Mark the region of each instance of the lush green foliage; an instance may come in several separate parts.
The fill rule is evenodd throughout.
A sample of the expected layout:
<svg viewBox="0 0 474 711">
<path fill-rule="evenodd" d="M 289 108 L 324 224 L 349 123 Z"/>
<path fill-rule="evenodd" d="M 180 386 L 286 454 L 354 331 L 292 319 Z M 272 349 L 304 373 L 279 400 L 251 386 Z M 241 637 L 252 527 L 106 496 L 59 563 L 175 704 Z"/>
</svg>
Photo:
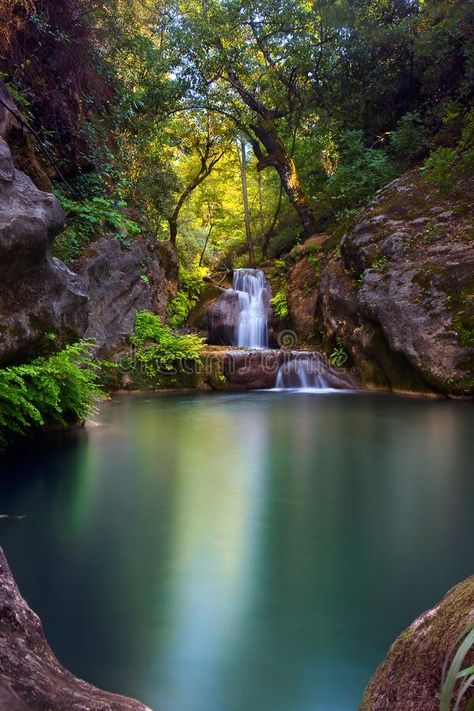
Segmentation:
<svg viewBox="0 0 474 711">
<path fill-rule="evenodd" d="M 122 201 L 115 202 L 108 198 L 95 197 L 87 201 L 79 202 L 62 196 L 61 200 L 63 207 L 67 213 L 67 227 L 60 235 L 56 241 L 55 250 L 56 254 L 68 264 L 78 257 L 94 236 L 103 236 L 111 233 L 123 246 L 127 246 L 132 238 L 140 233 L 140 227 L 136 222 L 128 218 L 124 211 L 127 206 L 126 202 Z"/>
<path fill-rule="evenodd" d="M 414 112 L 409 112 L 400 119 L 397 129 L 391 133 L 389 141 L 389 155 L 400 170 L 404 170 L 412 166 L 426 154 L 429 144 L 427 127 L 423 123 L 420 112 L 416 111 Z"/>
<path fill-rule="evenodd" d="M 347 132 L 341 139 L 340 162 L 334 174 L 329 178 L 328 185 L 329 191 L 339 210 L 356 207 L 365 204 L 374 194 L 376 190 L 393 178 L 396 172 L 386 152 L 380 149 L 368 148 L 364 145 L 363 134 L 361 130 Z"/>
<path fill-rule="evenodd" d="M 94 401 L 100 394 L 97 382 L 96 368 L 90 356 L 90 345 L 86 341 L 67 346 L 64 350 L 49 357 L 40 357 L 30 363 L 0 369 L 0 448 L 4 448 L 14 436 L 24 434 L 31 428 L 53 421 L 65 424 L 69 421 L 84 419 L 90 414 Z"/>
<path fill-rule="evenodd" d="M 429 156 L 424 165 L 427 181 L 437 186 L 443 191 L 449 191 L 453 186 L 455 175 L 455 170 L 458 163 L 458 153 L 454 148 L 444 147 L 440 147 Z"/>
<path fill-rule="evenodd" d="M 444 192 L 449 192 L 454 188 L 457 178 L 464 175 L 471 175 L 474 169 L 474 108 L 466 115 L 460 139 L 456 148 L 442 146 L 437 149 L 429 156 L 424 165 L 424 171 L 428 182 L 437 186 Z"/>
<path fill-rule="evenodd" d="M 203 279 L 208 270 L 203 267 L 195 266 L 190 269 L 180 265 L 178 283 L 178 289 L 177 293 L 170 303 L 168 309 L 168 324 L 174 328 L 178 328 L 183 325 L 190 311 L 197 303 L 204 284 Z"/>
<path fill-rule="evenodd" d="M 159 316 L 148 311 L 141 311 L 136 314 L 135 328 L 129 339 L 131 344 L 135 347 L 134 356 L 136 362 L 146 376 L 152 378 L 158 375 L 182 370 L 188 365 L 199 361 L 201 348 L 204 344 L 204 340 L 193 334 L 180 335 L 174 332 L 170 327 L 163 324 Z"/>
<path fill-rule="evenodd" d="M 285 285 L 277 291 L 277 292 L 270 302 L 273 307 L 275 313 L 277 317 L 283 320 L 287 318 L 289 314 L 288 303 L 287 296 L 288 298 L 288 289 L 287 285 Z"/>
<path fill-rule="evenodd" d="M 472 688 L 474 684 L 474 666 L 462 668 L 467 656 L 474 647 L 474 624 L 471 624 L 462 634 L 450 665 L 444 671 L 440 707 L 440 711 L 458 711 L 469 696 L 470 700 L 468 703 L 467 711 L 471 711 L 474 706 L 474 698 L 472 695 Z"/>
<path fill-rule="evenodd" d="M 338 336 L 336 339 L 336 344 L 333 350 L 330 355 L 329 359 L 331 364 L 336 367 L 342 367 L 346 363 L 348 359 L 348 355 L 342 345 L 341 341 Z"/>
<path fill-rule="evenodd" d="M 337 1 L 263 0 L 257 14 L 251 0 L 166 0 L 97 0 L 92 8 L 87 0 L 24 0 L 18 13 L 14 4 L 0 0 L 3 33 L 0 39 L 0 72 L 19 106 L 56 159 L 76 193 L 74 202 L 67 205 L 72 220 L 60 239 L 58 253 L 69 261 L 78 255 L 94 234 L 109 232 L 126 241 L 135 231 L 118 199 L 140 212 L 145 232 L 166 240 L 174 230 L 186 265 L 243 266 L 248 261 L 237 143 L 244 138 L 250 155 L 247 173 L 250 230 L 258 255 L 277 255 L 294 245 L 304 232 L 291 190 L 284 183 L 281 157 L 314 216 L 314 231 L 329 230 L 363 204 L 394 174 L 420 163 L 433 145 L 442 149 L 433 155 L 427 171 L 439 185 L 450 185 L 456 153 L 474 164 L 472 147 L 454 148 L 459 138 L 459 122 L 472 103 L 474 92 L 474 36 L 471 3 L 460 0 Z M 187 300 L 180 294 L 173 308 L 182 315 L 187 310 Z"/>
</svg>

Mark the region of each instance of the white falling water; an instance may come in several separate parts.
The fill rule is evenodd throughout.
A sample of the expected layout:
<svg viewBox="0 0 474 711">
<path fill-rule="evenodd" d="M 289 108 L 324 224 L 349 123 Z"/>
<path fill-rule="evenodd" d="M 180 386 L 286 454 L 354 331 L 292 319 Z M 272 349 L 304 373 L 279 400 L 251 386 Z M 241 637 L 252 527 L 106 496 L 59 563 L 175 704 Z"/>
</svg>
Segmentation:
<svg viewBox="0 0 474 711">
<path fill-rule="evenodd" d="M 253 269 L 235 269 L 233 277 L 233 289 L 238 295 L 239 312 L 235 332 L 235 345 L 262 348 L 268 347 L 267 287 L 265 276 L 261 270 Z"/>
<path fill-rule="evenodd" d="M 317 360 L 306 358 L 297 358 L 284 364 L 279 368 L 275 385 L 276 389 L 287 390 L 306 390 L 308 391 L 328 389 L 328 385 L 325 379 L 321 373 L 321 363 Z"/>
</svg>

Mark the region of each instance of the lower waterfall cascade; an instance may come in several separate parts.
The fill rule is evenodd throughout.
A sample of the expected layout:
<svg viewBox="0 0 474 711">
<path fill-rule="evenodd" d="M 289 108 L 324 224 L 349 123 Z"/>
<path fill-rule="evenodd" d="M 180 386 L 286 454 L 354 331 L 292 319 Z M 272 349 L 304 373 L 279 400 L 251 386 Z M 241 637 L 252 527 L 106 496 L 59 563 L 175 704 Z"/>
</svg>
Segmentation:
<svg viewBox="0 0 474 711">
<path fill-rule="evenodd" d="M 328 389 L 329 385 L 321 373 L 321 363 L 318 359 L 306 358 L 295 358 L 283 364 L 278 371 L 275 385 L 275 389 L 280 390 L 319 390 Z"/>
</svg>

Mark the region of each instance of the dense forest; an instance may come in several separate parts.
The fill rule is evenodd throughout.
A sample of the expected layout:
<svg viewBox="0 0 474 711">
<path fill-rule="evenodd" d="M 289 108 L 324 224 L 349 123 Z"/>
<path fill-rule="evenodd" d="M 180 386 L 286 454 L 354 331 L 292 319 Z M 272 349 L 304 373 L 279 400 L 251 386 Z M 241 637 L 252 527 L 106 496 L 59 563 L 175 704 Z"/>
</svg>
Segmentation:
<svg viewBox="0 0 474 711">
<path fill-rule="evenodd" d="M 1 75 L 22 116 L 22 127 L 31 127 L 24 149 L 35 156 L 24 154 L 18 165 L 36 173 L 42 187 L 54 186 L 68 212 L 68 226 L 56 244 L 57 255 L 69 262 L 77 257 L 98 231 L 108 230 L 131 239 L 140 230 L 176 244 L 183 269 L 194 271 L 198 266 L 239 266 L 277 256 L 306 237 L 346 225 L 383 184 L 426 159 L 433 179 L 448 181 L 451 170 L 461 168 L 455 151 L 462 153 L 463 168 L 472 170 L 473 10 L 472 2 L 443 0 L 428 2 L 397 0 L 342 2 L 263 2 L 257 13 L 250 2 L 161 3 L 150 0 L 106 2 L 2 0 Z"/>
</svg>

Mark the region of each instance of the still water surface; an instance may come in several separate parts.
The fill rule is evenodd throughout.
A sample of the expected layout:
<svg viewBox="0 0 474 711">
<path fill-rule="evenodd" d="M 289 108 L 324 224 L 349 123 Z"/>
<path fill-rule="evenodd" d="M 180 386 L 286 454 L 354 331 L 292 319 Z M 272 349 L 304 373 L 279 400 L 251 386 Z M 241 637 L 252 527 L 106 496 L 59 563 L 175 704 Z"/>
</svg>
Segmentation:
<svg viewBox="0 0 474 711">
<path fill-rule="evenodd" d="M 20 450 L 0 464 L 0 513 L 26 517 L 0 519 L 0 540 L 25 597 L 42 618 L 49 639 L 59 658 L 75 673 L 107 689 L 138 697 L 161 711 L 355 711 L 366 682 L 395 636 L 420 612 L 437 601 L 448 588 L 473 572 L 474 424 L 472 407 L 464 403 L 432 402 L 353 394 L 319 395 L 261 392 L 249 394 L 147 396 L 118 398 L 102 406 L 94 425 L 69 440 Z"/>
</svg>

